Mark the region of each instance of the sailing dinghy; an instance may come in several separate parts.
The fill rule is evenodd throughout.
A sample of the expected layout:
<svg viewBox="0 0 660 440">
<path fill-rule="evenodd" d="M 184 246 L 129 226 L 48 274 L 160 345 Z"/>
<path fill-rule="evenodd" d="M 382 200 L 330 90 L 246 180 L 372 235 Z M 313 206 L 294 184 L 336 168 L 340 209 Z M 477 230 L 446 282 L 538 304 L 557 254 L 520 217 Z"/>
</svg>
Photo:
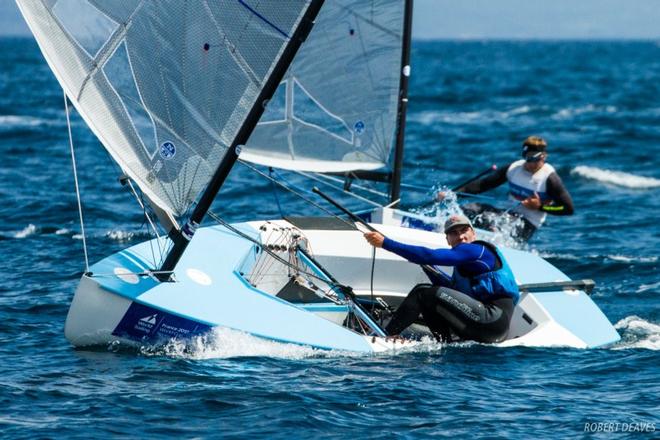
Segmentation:
<svg viewBox="0 0 660 440">
<path fill-rule="evenodd" d="M 343 22 L 339 16 L 319 21 L 307 44 L 298 55 L 276 94 L 278 106 L 271 106 L 256 128 L 240 158 L 258 164 L 290 170 L 349 195 L 357 196 L 350 188 L 358 188 L 368 195 L 387 198 L 386 207 L 363 197 L 357 198 L 376 206 L 362 215 L 383 232 L 384 225 L 434 232 L 442 229 L 443 219 L 392 208 L 400 198 L 409 75 L 413 0 L 402 2 L 379 2 L 379 27 L 370 22 L 356 21 L 368 30 L 361 38 L 366 44 L 357 44 L 336 31 L 334 24 Z M 502 247 L 502 251 L 507 258 L 522 289 L 522 300 L 516 311 L 507 344 L 551 346 L 595 347 L 616 342 L 620 337 L 610 322 L 589 296 L 593 287 L 591 280 L 573 280 L 535 253 Z M 387 266 L 399 257 L 378 250 L 374 281 L 379 286 L 377 296 L 393 307 L 398 305 L 416 282 L 429 282 L 416 268 L 412 274 L 402 269 Z M 343 265 L 353 265 L 345 259 L 352 249 L 359 249 L 357 243 L 342 242 L 342 247 L 325 251 L 317 241 L 329 235 L 326 231 L 318 234 L 314 247 L 319 259 L 343 280 L 354 287 L 359 296 L 373 298 L 372 291 L 365 286 L 364 274 L 372 270 L 370 264 L 357 264 L 347 273 Z M 444 234 L 408 232 L 396 228 L 388 230 L 393 238 L 430 247 L 447 247 Z M 387 193 L 377 193 L 358 184 L 360 180 L 383 182 L 388 185 Z M 365 17 L 369 7 L 368 3 L 338 2 L 350 5 L 357 17 Z M 496 242 L 502 238 L 491 232 L 477 229 L 479 238 Z M 328 73 L 352 71 L 348 78 L 337 76 L 338 84 L 328 83 Z M 323 144 L 325 149 L 319 153 L 309 147 Z M 357 259 L 365 257 L 363 249 L 357 251 Z M 356 59 L 363 60 L 359 66 L 354 63 Z M 359 26 L 348 26 L 350 32 Z M 311 114 L 316 116 L 313 120 L 306 116 Z"/>
<path fill-rule="evenodd" d="M 255 162 L 287 167 L 294 158 L 302 159 L 292 169 L 341 172 L 352 169 L 374 169 L 386 163 L 397 118 L 403 33 L 411 1 L 352 1 L 290 0 L 275 3 L 252 0 L 202 1 L 17 0 L 21 10 L 48 63 L 73 105 L 125 174 L 124 181 L 137 185 L 168 234 L 127 248 L 88 267 L 76 291 L 65 325 L 65 335 L 74 346 L 105 344 L 117 340 L 141 343 L 191 337 L 216 328 L 228 328 L 271 340 L 331 349 L 372 353 L 413 344 L 386 339 L 377 314 L 371 312 L 360 297 L 394 301 L 426 278 L 420 268 L 388 253 L 373 252 L 352 223 L 332 218 L 298 218 L 230 224 L 215 216 L 218 226 L 200 227 L 216 195 L 239 156 Z M 529 295 L 518 307 L 507 344 L 591 347 L 613 342 L 619 335 L 584 292 L 571 290 L 543 301 Z M 566 277 L 540 258 L 504 250 L 520 282 L 557 281 Z M 436 233 L 383 225 L 383 231 L 394 239 L 432 246 L 447 246 Z M 326 72 L 323 57 L 334 60 L 333 54 L 345 56 L 345 62 Z M 343 90 L 357 95 L 342 108 L 333 96 Z M 361 95 L 366 86 L 377 94 L 373 101 Z M 323 143 L 305 142 L 321 132 Z M 258 120 L 271 133 L 254 131 Z M 585 310 L 592 310 L 587 321 L 576 319 Z M 350 55 L 367 51 L 367 58 Z M 324 88 L 315 83 L 325 77 Z"/>
</svg>

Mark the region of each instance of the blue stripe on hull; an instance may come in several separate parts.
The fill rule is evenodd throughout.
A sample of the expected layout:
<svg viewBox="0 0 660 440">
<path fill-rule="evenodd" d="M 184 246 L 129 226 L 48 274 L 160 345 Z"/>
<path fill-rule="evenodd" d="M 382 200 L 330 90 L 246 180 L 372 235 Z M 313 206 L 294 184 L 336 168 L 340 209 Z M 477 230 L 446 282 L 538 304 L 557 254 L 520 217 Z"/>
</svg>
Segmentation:
<svg viewBox="0 0 660 440">
<path fill-rule="evenodd" d="M 423 221 L 423 220 L 405 216 L 401 218 L 401 226 L 413 229 L 423 230 L 432 232 L 439 228 L 439 225 L 437 223 L 427 222 Z"/>
<path fill-rule="evenodd" d="M 210 330 L 211 326 L 178 316 L 137 303 L 133 302 L 115 329 L 112 334 L 116 336 L 143 342 L 153 342 L 165 340 L 173 338 L 187 338 L 204 333 Z"/>
</svg>

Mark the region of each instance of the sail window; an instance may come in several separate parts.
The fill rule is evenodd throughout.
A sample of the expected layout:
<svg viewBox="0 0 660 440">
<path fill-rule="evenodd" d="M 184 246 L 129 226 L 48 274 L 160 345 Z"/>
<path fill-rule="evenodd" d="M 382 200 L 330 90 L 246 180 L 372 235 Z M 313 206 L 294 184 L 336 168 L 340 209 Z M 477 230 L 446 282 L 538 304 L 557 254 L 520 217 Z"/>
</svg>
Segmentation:
<svg viewBox="0 0 660 440">
<path fill-rule="evenodd" d="M 293 100 L 293 115 L 296 120 L 315 127 L 336 137 L 350 144 L 353 143 L 352 133 L 347 124 L 340 118 L 329 111 L 317 100 L 308 93 L 297 80 L 294 79 Z"/>
<path fill-rule="evenodd" d="M 157 142 L 153 120 L 147 111 L 138 90 L 128 54 L 125 41 L 118 46 L 103 68 L 104 72 L 108 81 L 112 86 L 122 103 L 147 153 L 152 157 L 157 149 Z"/>
<path fill-rule="evenodd" d="M 91 58 L 95 58 L 99 51 L 118 27 L 119 25 L 85 0 L 58 0 L 53 8 L 53 13 L 68 34 Z"/>
<path fill-rule="evenodd" d="M 260 124 L 272 122 L 286 122 L 286 90 L 287 82 L 282 82 L 278 87 L 272 98 L 270 100 L 260 120 Z"/>
</svg>

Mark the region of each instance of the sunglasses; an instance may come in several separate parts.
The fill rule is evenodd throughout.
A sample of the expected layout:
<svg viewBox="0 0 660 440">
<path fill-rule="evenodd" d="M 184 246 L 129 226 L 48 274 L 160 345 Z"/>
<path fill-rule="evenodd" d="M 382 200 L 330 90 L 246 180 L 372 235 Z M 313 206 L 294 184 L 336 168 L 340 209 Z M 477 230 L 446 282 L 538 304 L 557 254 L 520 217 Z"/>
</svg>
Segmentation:
<svg viewBox="0 0 660 440">
<path fill-rule="evenodd" d="M 533 154 L 527 154 L 523 153 L 523 157 L 527 163 L 535 163 L 541 161 L 544 157 L 544 153 L 542 152 L 537 152 Z"/>
</svg>

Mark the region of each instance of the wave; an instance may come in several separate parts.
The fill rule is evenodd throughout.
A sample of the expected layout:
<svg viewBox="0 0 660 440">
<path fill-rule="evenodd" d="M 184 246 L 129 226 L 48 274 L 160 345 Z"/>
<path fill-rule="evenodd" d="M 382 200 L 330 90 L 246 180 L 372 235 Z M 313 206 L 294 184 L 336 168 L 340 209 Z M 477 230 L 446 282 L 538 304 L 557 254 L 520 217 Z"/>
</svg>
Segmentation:
<svg viewBox="0 0 660 440">
<path fill-rule="evenodd" d="M 72 232 L 65 228 L 49 227 L 50 226 L 43 227 L 39 227 L 35 225 L 30 223 L 25 227 L 22 230 L 9 232 L 8 235 L 0 235 L 0 239 L 24 239 L 36 235 L 47 234 L 66 235 Z"/>
<path fill-rule="evenodd" d="M 641 284 L 636 291 L 636 293 L 640 293 L 660 288 L 660 282 L 654 282 L 656 283 L 646 284 Z"/>
<path fill-rule="evenodd" d="M 420 123 L 423 125 L 432 125 L 437 123 L 454 124 L 469 124 L 474 123 L 476 124 L 495 121 L 500 121 L 515 116 L 526 114 L 532 111 L 531 107 L 525 105 L 504 111 L 490 110 L 467 112 L 435 111 L 425 111 L 413 114 L 408 118 L 412 121 Z"/>
<path fill-rule="evenodd" d="M 82 234 L 78 231 L 73 231 L 67 228 L 51 226 L 38 226 L 30 223 L 20 231 L 12 231 L 6 234 L 1 234 L 0 239 L 24 239 L 36 235 L 48 235 L 52 234 L 57 235 L 69 236 L 73 239 L 78 240 L 82 240 Z M 122 243 L 140 239 L 146 240 L 154 237 L 149 232 L 141 230 L 137 231 L 111 230 L 104 232 L 87 234 L 87 238 L 104 238 Z"/>
<path fill-rule="evenodd" d="M 42 125 L 44 121 L 38 118 L 28 116 L 6 115 L 0 115 L 0 123 L 4 126 L 16 127 L 33 126 Z"/>
<path fill-rule="evenodd" d="M 51 234 L 60 235 L 71 236 L 72 238 L 76 238 L 76 233 L 67 228 L 64 228 L 52 226 L 38 226 L 30 223 L 24 228 L 22 230 L 11 232 L 7 235 L 0 235 L 4 239 L 25 239 L 37 235 L 47 235 Z"/>
<path fill-rule="evenodd" d="M 24 128 L 40 126 L 48 126 L 54 125 L 58 124 L 54 121 L 48 120 L 30 116 L 8 115 L 0 115 L 0 129 L 5 130 L 10 130 L 18 128 Z"/>
<path fill-rule="evenodd" d="M 132 231 L 116 230 L 112 230 L 105 233 L 104 237 L 109 239 L 120 243 L 129 242 L 138 239 L 143 239 L 145 240 L 153 238 L 149 232 L 141 231 Z M 79 234 L 73 238 L 82 238 Z"/>
<path fill-rule="evenodd" d="M 35 225 L 33 224 L 28 224 L 30 225 L 26 226 L 23 230 L 19 231 L 14 234 L 14 238 L 20 239 L 25 238 L 34 234 L 37 233 L 37 229 Z"/>
<path fill-rule="evenodd" d="M 600 261 L 607 260 L 629 263 L 653 263 L 658 261 L 659 257 L 655 256 L 631 256 L 615 254 L 611 255 L 590 254 L 582 255 L 578 255 L 567 253 L 561 253 L 545 252 L 535 249 L 531 249 L 531 252 L 545 259 L 550 258 L 575 261 L 594 260 Z"/>
<path fill-rule="evenodd" d="M 572 117 L 577 116 L 584 114 L 591 113 L 614 113 L 618 111 L 617 107 L 611 105 L 603 106 L 599 106 L 591 104 L 588 104 L 583 106 L 577 107 L 570 107 L 561 109 L 551 116 L 554 119 L 568 119 Z"/>
<path fill-rule="evenodd" d="M 634 257 L 622 255 L 609 255 L 605 257 L 612 260 L 617 261 L 628 263 L 636 262 L 645 263 L 650 263 L 658 261 L 658 257 Z"/>
<path fill-rule="evenodd" d="M 653 350 L 660 350 L 660 325 L 647 321 L 635 315 L 632 315 L 621 320 L 615 324 L 615 328 L 623 335 L 621 341 L 614 346 L 613 349 L 632 349 L 637 348 Z"/>
<path fill-rule="evenodd" d="M 577 166 L 570 172 L 573 174 L 590 179 L 605 183 L 612 184 L 628 188 L 641 189 L 656 188 L 660 187 L 660 179 L 649 177 L 639 176 L 623 172 L 609 170 L 586 166 Z"/>
</svg>

